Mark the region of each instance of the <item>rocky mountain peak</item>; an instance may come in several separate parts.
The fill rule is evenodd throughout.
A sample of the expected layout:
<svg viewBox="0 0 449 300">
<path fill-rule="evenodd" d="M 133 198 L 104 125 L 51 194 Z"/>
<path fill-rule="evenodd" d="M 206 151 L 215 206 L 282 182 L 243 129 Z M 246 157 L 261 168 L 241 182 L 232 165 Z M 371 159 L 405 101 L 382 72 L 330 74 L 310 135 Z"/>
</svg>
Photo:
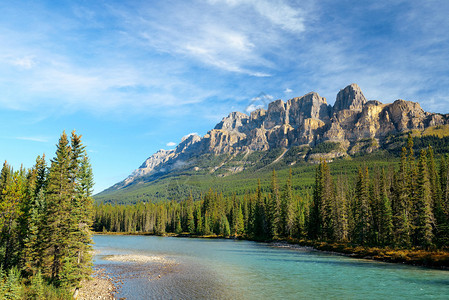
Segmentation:
<svg viewBox="0 0 449 300">
<path fill-rule="evenodd" d="M 232 112 L 226 117 L 222 119 L 222 121 L 217 124 L 214 129 L 223 130 L 235 130 L 241 127 L 247 123 L 249 118 L 246 114 L 239 112 Z"/>
<path fill-rule="evenodd" d="M 289 148 L 295 146 L 305 146 L 313 148 L 321 143 L 332 142 L 339 145 L 338 151 L 326 154 L 328 159 L 358 153 L 362 148 L 371 151 L 380 145 L 389 135 L 411 130 L 422 130 L 430 126 L 449 124 L 449 115 L 445 115 L 425 112 L 418 103 L 404 100 L 397 100 L 393 103 L 383 104 L 378 101 L 367 101 L 360 88 L 357 84 L 352 84 L 339 91 L 334 107 L 328 105 L 326 99 L 313 92 L 300 97 L 293 98 L 287 101 L 277 100 L 270 103 L 267 110 L 259 109 L 251 112 L 249 116 L 240 112 L 233 112 L 223 119 L 203 137 L 193 134 L 184 137 L 179 145 L 173 150 L 161 150 L 146 160 L 143 165 L 126 179 L 114 187 L 119 188 L 130 184 L 140 177 L 149 178 L 184 168 L 199 169 L 195 164 L 196 160 L 211 154 L 215 155 L 226 154 L 232 156 L 243 153 L 247 154 L 256 151 L 265 151 L 278 148 Z M 313 157 L 318 158 L 323 153 L 316 153 L 305 159 L 313 161 Z M 374 146 L 365 148 L 367 141 L 371 141 Z M 245 169 L 244 164 L 233 170 L 241 170 Z"/>
<path fill-rule="evenodd" d="M 330 120 L 330 109 L 327 103 L 326 98 L 320 96 L 315 92 L 311 92 L 301 97 L 293 98 L 287 101 L 287 106 L 289 109 L 289 121 L 290 125 L 295 126 L 299 126 L 303 125 L 304 121 L 309 118 L 321 120 L 326 123 Z"/>
<path fill-rule="evenodd" d="M 193 144 L 198 143 L 202 139 L 198 134 L 194 133 L 188 135 L 183 137 L 181 143 L 179 144 L 178 145 L 175 150 L 176 153 L 181 153 L 185 151 L 185 149 L 190 148 Z"/>
<path fill-rule="evenodd" d="M 364 105 L 367 101 L 360 88 L 357 84 L 354 83 L 350 85 L 339 91 L 337 95 L 336 101 L 333 108 L 333 111 L 336 112 L 347 109 L 352 110 L 361 111 Z"/>
</svg>

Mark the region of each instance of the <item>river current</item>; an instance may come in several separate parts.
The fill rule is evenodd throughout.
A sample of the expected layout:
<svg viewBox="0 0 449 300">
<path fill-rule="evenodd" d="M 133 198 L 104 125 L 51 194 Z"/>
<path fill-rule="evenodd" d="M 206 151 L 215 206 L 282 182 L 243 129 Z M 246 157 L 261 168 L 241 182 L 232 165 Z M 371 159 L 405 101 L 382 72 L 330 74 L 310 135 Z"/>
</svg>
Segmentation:
<svg viewBox="0 0 449 300">
<path fill-rule="evenodd" d="M 203 239 L 145 236 L 95 235 L 94 239 L 96 254 L 94 260 L 94 267 L 103 269 L 120 284 L 116 298 L 137 299 L 449 299 L 449 271 L 429 269 L 398 264 L 385 263 L 347 257 L 313 250 L 309 248 L 293 247 L 245 241 L 218 239 Z"/>
</svg>

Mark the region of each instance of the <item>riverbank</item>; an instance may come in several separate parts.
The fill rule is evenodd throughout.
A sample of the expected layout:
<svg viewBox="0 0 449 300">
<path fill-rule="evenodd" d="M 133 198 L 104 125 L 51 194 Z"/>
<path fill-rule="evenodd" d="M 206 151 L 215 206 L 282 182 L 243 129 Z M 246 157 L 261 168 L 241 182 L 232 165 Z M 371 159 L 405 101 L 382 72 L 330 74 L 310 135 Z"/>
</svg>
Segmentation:
<svg viewBox="0 0 449 300">
<path fill-rule="evenodd" d="M 78 300 L 89 300 L 94 299 L 109 300 L 113 300 L 115 299 L 114 295 L 117 289 L 112 280 L 102 269 L 99 270 L 95 270 L 90 279 L 88 280 L 83 280 L 79 289 L 74 298 Z"/>
<path fill-rule="evenodd" d="M 271 243 L 281 243 L 291 245 L 297 245 L 303 247 L 310 247 L 316 250 L 330 252 L 344 255 L 350 257 L 368 259 L 392 263 L 399 263 L 432 268 L 449 270 L 449 252 L 440 250 L 404 249 L 395 249 L 387 247 L 383 248 L 377 247 L 369 247 L 344 243 L 332 243 L 291 238 L 268 240 L 251 239 L 240 237 L 226 237 L 215 235 L 210 235 L 202 236 L 185 233 L 178 234 L 172 233 L 168 233 L 163 236 L 176 237 L 184 237 L 201 238 L 216 239 L 220 238 L 229 239 L 237 239 Z M 110 233 L 100 232 L 94 234 L 121 235 L 156 235 L 152 233 L 140 232 L 120 233 L 112 232 Z"/>
<path fill-rule="evenodd" d="M 353 245 L 345 243 L 331 243 L 293 239 L 278 240 L 293 245 L 307 246 L 317 250 L 341 254 L 350 257 L 376 260 L 379 261 L 393 263 L 400 263 L 431 268 L 433 268 L 449 270 L 449 252 L 438 250 L 433 251 L 418 249 L 395 249 L 387 247 L 383 248 L 377 247 L 366 247 L 357 245 Z"/>
</svg>

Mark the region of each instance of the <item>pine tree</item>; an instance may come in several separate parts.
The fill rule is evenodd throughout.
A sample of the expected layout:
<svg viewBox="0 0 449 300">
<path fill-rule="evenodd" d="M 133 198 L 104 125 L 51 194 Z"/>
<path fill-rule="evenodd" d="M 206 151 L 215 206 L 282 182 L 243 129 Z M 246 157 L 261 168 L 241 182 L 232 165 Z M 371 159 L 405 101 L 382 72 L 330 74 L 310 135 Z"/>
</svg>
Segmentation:
<svg viewBox="0 0 449 300">
<path fill-rule="evenodd" d="M 272 173 L 271 186 L 271 191 L 268 208 L 269 208 L 270 233 L 271 237 L 273 238 L 278 236 L 280 232 L 281 226 L 281 203 L 279 194 L 279 190 L 277 182 L 277 177 L 274 169 Z"/>
<path fill-rule="evenodd" d="M 176 215 L 176 226 L 175 233 L 179 234 L 182 233 L 181 219 L 180 218 L 179 211 Z"/>
<path fill-rule="evenodd" d="M 392 203 L 392 212 L 394 243 L 396 246 L 405 247 L 410 247 L 410 234 L 411 228 L 409 212 L 409 199 L 411 196 L 409 192 L 408 185 L 407 153 L 405 146 L 401 153 L 401 158 L 399 170 L 394 177 L 394 183 L 393 187 L 394 195 Z"/>
<path fill-rule="evenodd" d="M 210 235 L 211 233 L 210 223 L 210 219 L 208 211 L 205 212 L 204 223 L 204 234 L 206 235 Z"/>
<path fill-rule="evenodd" d="M 2 194 L 0 200 L 0 226 L 1 234 L 0 239 L 3 250 L 3 255 L 1 263 L 6 270 L 18 264 L 19 262 L 19 229 L 18 219 L 23 212 L 22 205 L 26 196 L 26 180 L 23 168 L 19 170 L 14 172 L 12 169 L 1 173 L 9 176 L 5 179 L 1 178 L 3 187 Z M 6 162 L 3 168 L 9 168 Z"/>
<path fill-rule="evenodd" d="M 323 176 L 323 172 L 322 163 L 316 167 L 313 200 L 312 204 L 310 208 L 310 215 L 308 225 L 308 235 L 310 239 L 314 240 L 320 238 L 322 233 L 321 213 L 322 209 L 322 201 L 323 179 L 322 181 Z"/>
<path fill-rule="evenodd" d="M 355 200 L 356 209 L 355 207 L 355 239 L 357 243 L 364 245 L 370 243 L 370 234 L 372 227 L 371 212 L 369 202 L 369 192 L 368 188 L 369 184 L 369 178 L 368 167 L 363 172 L 362 168 L 359 168 L 357 181 L 355 195 L 356 199 Z"/>
<path fill-rule="evenodd" d="M 440 213 L 436 216 L 440 221 L 438 228 L 438 241 L 441 246 L 449 246 L 449 155 L 446 154 L 441 157 L 439 174 L 440 172 L 441 197 L 441 215 Z"/>
<path fill-rule="evenodd" d="M 415 206 L 416 213 L 415 222 L 415 244 L 420 247 L 428 248 L 432 245 L 433 235 L 432 229 L 433 217 L 431 206 L 432 197 L 428 171 L 427 168 L 427 160 L 426 151 L 422 149 L 418 166 L 418 175 Z"/>
<path fill-rule="evenodd" d="M 321 165 L 322 171 L 322 183 L 321 206 L 321 217 L 320 221 L 322 228 L 322 234 L 321 238 L 324 240 L 334 240 L 334 221 L 335 195 L 335 188 L 333 180 L 331 176 L 329 166 L 326 161 L 323 161 Z"/>
<path fill-rule="evenodd" d="M 427 160 L 429 177 L 430 184 L 430 188 L 432 197 L 432 201 L 431 206 L 433 210 L 434 211 L 435 211 L 437 206 L 441 206 L 441 187 L 438 173 L 435 161 L 433 148 L 429 145 L 427 153 L 428 153 L 428 162 Z"/>
<path fill-rule="evenodd" d="M 44 274 L 50 277 L 55 281 L 59 281 L 59 275 L 63 266 L 63 258 L 69 255 L 68 250 L 71 240 L 70 226 L 72 226 L 70 213 L 71 209 L 71 201 L 74 191 L 71 183 L 70 164 L 70 148 L 66 133 L 64 131 L 57 146 L 56 154 L 55 158 L 51 160 L 51 165 L 48 177 L 47 198 L 47 222 L 45 230 L 46 231 L 47 257 L 49 261 L 45 262 Z"/>
<path fill-rule="evenodd" d="M 307 232 L 306 227 L 306 211 L 308 210 L 308 206 L 306 205 L 306 201 L 301 197 L 297 197 L 296 202 L 297 207 L 296 211 L 297 211 L 295 227 L 296 227 L 296 237 L 300 238 L 304 238 L 305 237 Z"/>
<path fill-rule="evenodd" d="M 91 272 L 91 246 L 92 242 L 90 228 L 92 225 L 93 201 L 92 194 L 94 182 L 93 181 L 93 174 L 89 159 L 85 152 L 85 148 L 81 141 L 81 135 L 76 135 L 73 130 L 71 140 L 71 144 L 70 161 L 71 182 L 74 192 L 71 201 L 71 221 L 72 227 L 71 229 L 72 241 L 70 246 L 74 254 L 72 266 L 74 271 L 73 272 L 75 283 L 88 276 Z M 132 227 L 131 231 L 135 231 L 135 223 L 132 223 Z"/>
<path fill-rule="evenodd" d="M 240 204 L 236 201 L 235 204 L 234 208 L 235 218 L 234 236 L 239 236 L 243 234 L 244 232 L 244 223 L 242 209 Z"/>
<path fill-rule="evenodd" d="M 383 169 L 380 178 L 380 188 L 379 186 L 380 191 L 379 218 L 379 241 L 381 245 L 387 245 L 391 244 L 391 237 L 393 233 L 392 210 L 391 205 L 388 194 L 385 169 Z"/>
<path fill-rule="evenodd" d="M 335 188 L 328 164 L 323 160 L 317 168 L 316 171 L 316 177 L 315 182 L 313 203 L 310 212 L 310 219 L 308 231 L 310 239 L 330 240 L 334 240 L 334 229 L 333 210 L 335 206 Z"/>
<path fill-rule="evenodd" d="M 195 215 L 196 221 L 196 232 L 198 235 L 202 235 L 204 234 L 203 221 L 201 213 L 201 208 L 198 204 L 196 211 L 196 217 Z"/>
<path fill-rule="evenodd" d="M 431 189 L 432 197 L 432 202 L 431 206 L 434 217 L 435 223 L 433 227 L 433 232 L 435 239 L 435 243 L 440 247 L 445 245 L 449 245 L 449 229 L 448 219 L 446 216 L 443 205 L 443 198 L 441 186 L 441 182 L 440 178 L 441 174 L 437 170 L 435 161 L 433 148 L 429 145 L 428 152 L 429 156 L 428 161 L 429 177 Z M 443 164 L 445 160 L 443 155 L 441 163 Z M 440 170 L 445 168 L 440 165 Z"/>
<path fill-rule="evenodd" d="M 347 184 L 340 175 L 338 183 L 337 183 L 335 204 L 333 209 L 334 231 L 335 240 L 340 241 L 348 241 L 348 217 L 346 196 L 346 192 Z"/>
<path fill-rule="evenodd" d="M 42 263 L 43 274 L 51 278 L 54 283 L 66 286 L 74 284 L 90 274 L 91 258 L 90 253 L 91 233 L 89 228 L 91 224 L 93 199 L 91 197 L 93 181 L 90 164 L 81 141 L 81 136 L 72 132 L 71 145 L 64 131 L 57 145 L 56 155 L 51 161 L 51 165 L 48 174 L 48 179 L 46 183 L 46 209 L 47 221 L 43 229 L 43 236 L 46 247 L 44 253 L 45 259 Z M 135 226 L 132 222 L 125 223 L 127 214 L 123 210 L 121 222 L 117 221 L 118 229 L 125 228 L 129 230 Z"/>
<path fill-rule="evenodd" d="M 22 249 L 21 260 L 21 264 L 24 271 L 29 274 L 35 274 L 42 264 L 43 255 L 42 230 L 45 219 L 45 213 L 46 203 L 44 189 L 45 191 L 46 174 L 47 168 L 44 154 L 42 157 L 38 156 L 35 165 L 29 172 L 27 178 L 26 200 L 23 206 L 23 214 L 21 220 Z"/>
<path fill-rule="evenodd" d="M 254 236 L 259 238 L 268 236 L 268 224 L 265 206 L 265 204 L 262 193 L 260 178 L 258 181 L 258 185 L 256 193 L 255 207 L 254 218 L 253 226 L 254 226 L 253 232 Z"/>
<path fill-rule="evenodd" d="M 191 193 L 187 201 L 186 206 L 187 204 L 186 210 L 187 208 L 187 228 L 189 233 L 191 234 L 195 234 L 196 230 L 195 229 L 195 222 L 193 212 L 194 208 L 193 197 Z"/>
<path fill-rule="evenodd" d="M 226 237 L 230 236 L 231 235 L 229 222 L 225 214 L 222 214 L 221 218 L 220 219 L 220 234 Z"/>
<path fill-rule="evenodd" d="M 295 223 L 296 207 L 295 202 L 293 198 L 292 191 L 292 171 L 290 168 L 289 172 L 289 176 L 286 183 L 282 197 L 282 214 L 281 216 L 283 232 L 284 235 L 290 237 L 294 235 L 295 227 Z"/>
<path fill-rule="evenodd" d="M 410 221 L 410 231 L 411 238 L 413 241 L 415 231 L 413 227 L 415 218 L 416 220 L 416 211 L 414 207 L 414 202 L 417 197 L 417 192 L 418 186 L 417 182 L 418 178 L 418 169 L 416 164 L 414 151 L 413 147 L 414 143 L 413 144 L 413 139 L 410 132 L 408 134 L 407 149 L 408 147 L 407 168 L 407 189 L 409 196 L 406 202 L 406 211 L 407 217 Z"/>
</svg>

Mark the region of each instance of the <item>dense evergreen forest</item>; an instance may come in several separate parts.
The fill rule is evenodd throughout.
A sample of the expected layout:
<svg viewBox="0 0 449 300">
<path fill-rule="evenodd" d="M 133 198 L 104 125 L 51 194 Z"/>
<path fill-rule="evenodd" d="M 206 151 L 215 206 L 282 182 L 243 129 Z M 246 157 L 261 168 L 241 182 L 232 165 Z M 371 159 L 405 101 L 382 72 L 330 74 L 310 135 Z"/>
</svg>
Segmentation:
<svg viewBox="0 0 449 300">
<path fill-rule="evenodd" d="M 80 136 L 72 132 L 70 142 L 65 132 L 60 137 L 55 156 L 48 167 L 44 155 L 37 157 L 35 166 L 28 170 L 22 168 L 15 170 L 5 162 L 1 171 L 0 181 L 0 299 L 71 299 L 75 287 L 91 273 L 91 233 L 93 201 L 91 197 L 93 185 L 92 169 Z"/>
<path fill-rule="evenodd" d="M 242 196 L 225 197 L 211 189 L 199 199 L 195 199 L 191 196 L 180 202 L 140 203 L 133 205 L 122 205 L 100 204 L 95 207 L 94 230 L 98 232 L 146 232 L 155 234 L 176 233 L 188 233 L 192 235 L 204 235 L 233 236 L 260 240 L 287 239 L 292 238 L 316 241 L 351 243 L 355 245 L 389 247 L 400 249 L 449 249 L 449 155 L 442 156 L 438 164 L 435 159 L 433 150 L 430 146 L 416 155 L 413 146 L 413 139 L 409 137 L 407 147 L 402 148 L 399 169 L 387 168 L 375 168 L 370 172 L 366 166 L 360 166 L 357 174 L 342 174 L 332 177 L 329 164 L 324 160 L 317 166 L 313 194 L 296 195 L 292 189 L 292 172 L 284 184 L 278 183 L 275 170 L 272 171 L 271 187 L 270 191 L 261 191 L 260 182 L 256 191 Z"/>
</svg>

